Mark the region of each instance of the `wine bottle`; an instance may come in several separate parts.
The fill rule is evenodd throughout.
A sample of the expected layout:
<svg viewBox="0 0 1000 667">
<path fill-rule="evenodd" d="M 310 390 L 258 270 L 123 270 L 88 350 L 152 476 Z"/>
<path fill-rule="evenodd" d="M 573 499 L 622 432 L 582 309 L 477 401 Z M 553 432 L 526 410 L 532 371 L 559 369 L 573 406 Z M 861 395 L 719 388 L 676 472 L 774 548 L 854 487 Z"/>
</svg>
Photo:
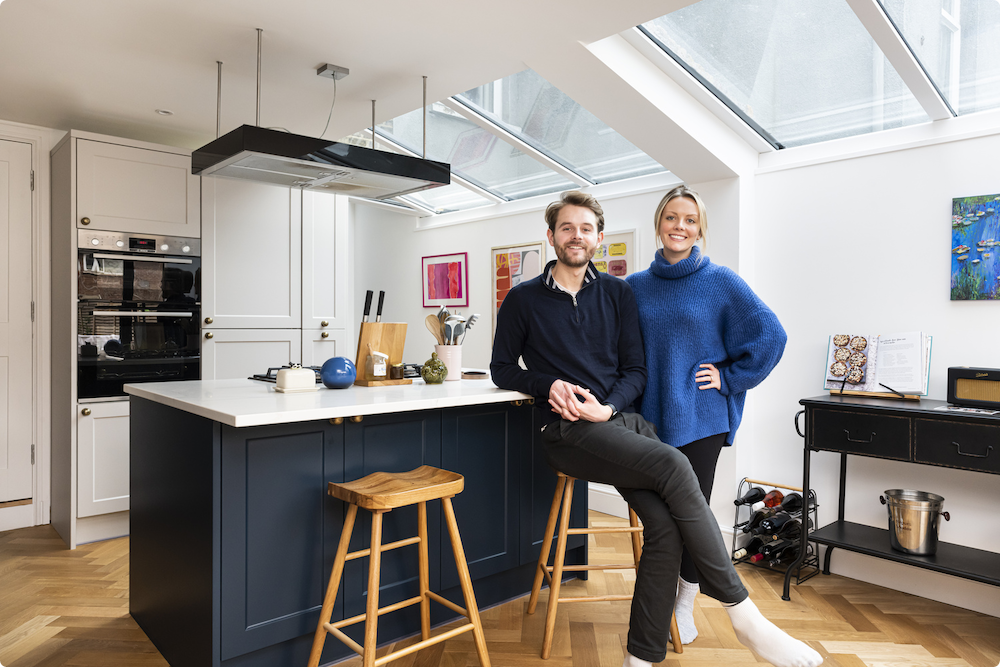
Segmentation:
<svg viewBox="0 0 1000 667">
<path fill-rule="evenodd" d="M 758 526 L 751 531 L 755 534 L 763 535 L 776 533 L 784 524 L 792 519 L 791 515 L 785 512 L 779 512 L 772 516 L 761 520 Z"/>
<path fill-rule="evenodd" d="M 793 492 L 786 495 L 779 504 L 784 511 L 790 512 L 800 510 L 802 507 L 802 497 L 800 493 Z"/>
<path fill-rule="evenodd" d="M 753 486 L 739 499 L 734 500 L 734 504 L 737 506 L 747 505 L 751 505 L 764 499 L 766 494 L 762 488 L 757 486 Z"/>
<path fill-rule="evenodd" d="M 802 521 L 797 518 L 793 518 L 782 525 L 775 534 L 776 538 L 778 537 L 786 539 L 797 539 L 800 537 L 802 528 Z M 813 524 L 811 518 L 807 518 L 807 525 L 809 529 L 813 529 Z"/>
<path fill-rule="evenodd" d="M 749 554 L 756 554 L 764 543 L 761 537 L 754 537 L 743 547 L 735 552 L 733 555 L 733 559 L 740 559 L 745 557 Z"/>
<path fill-rule="evenodd" d="M 761 522 L 765 519 L 772 516 L 778 512 L 777 508 L 768 508 L 766 507 L 756 511 L 742 528 L 744 533 L 748 533 L 756 529 Z"/>
<path fill-rule="evenodd" d="M 763 501 L 766 507 L 775 507 L 779 505 L 783 499 L 783 493 L 776 489 L 773 489 L 764 496 Z"/>
<path fill-rule="evenodd" d="M 794 561 L 797 557 L 799 553 L 799 545 L 797 544 L 791 544 L 772 556 L 768 563 L 769 567 L 775 567 L 781 564 L 788 564 Z"/>
<path fill-rule="evenodd" d="M 760 548 L 759 553 L 766 558 L 772 558 L 784 549 L 793 545 L 795 543 L 791 540 L 784 539 L 765 544 Z"/>
</svg>

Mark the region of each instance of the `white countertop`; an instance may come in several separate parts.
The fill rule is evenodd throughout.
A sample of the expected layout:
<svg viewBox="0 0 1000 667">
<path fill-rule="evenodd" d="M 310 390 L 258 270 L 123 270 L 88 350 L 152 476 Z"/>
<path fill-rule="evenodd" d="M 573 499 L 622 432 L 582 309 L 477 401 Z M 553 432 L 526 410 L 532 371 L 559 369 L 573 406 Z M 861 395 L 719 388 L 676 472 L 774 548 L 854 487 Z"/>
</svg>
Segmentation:
<svg viewBox="0 0 1000 667">
<path fill-rule="evenodd" d="M 272 383 L 245 379 L 241 380 L 189 381 L 131 384 L 125 385 L 125 391 L 131 395 L 149 400 L 236 427 L 291 423 L 343 417 L 392 413 L 503 402 L 530 399 L 529 395 L 497 388 L 491 380 L 469 380 L 449 381 L 435 385 L 428 385 L 421 379 L 414 379 L 413 384 L 378 387 L 351 386 L 345 389 L 327 389 L 321 385 L 317 391 L 300 393 L 278 393 Z"/>
</svg>

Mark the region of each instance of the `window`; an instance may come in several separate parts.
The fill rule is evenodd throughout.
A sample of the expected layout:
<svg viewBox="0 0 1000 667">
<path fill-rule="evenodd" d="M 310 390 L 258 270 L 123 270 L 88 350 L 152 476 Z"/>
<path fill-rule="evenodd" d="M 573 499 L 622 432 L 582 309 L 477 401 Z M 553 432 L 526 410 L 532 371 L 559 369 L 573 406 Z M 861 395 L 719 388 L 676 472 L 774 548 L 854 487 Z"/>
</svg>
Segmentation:
<svg viewBox="0 0 1000 667">
<path fill-rule="evenodd" d="M 641 25 L 640 29 L 777 148 L 796 146 L 926 122 L 929 118 L 844 0 L 751 0 L 737 3 L 726 0 L 705 0 Z"/>
</svg>

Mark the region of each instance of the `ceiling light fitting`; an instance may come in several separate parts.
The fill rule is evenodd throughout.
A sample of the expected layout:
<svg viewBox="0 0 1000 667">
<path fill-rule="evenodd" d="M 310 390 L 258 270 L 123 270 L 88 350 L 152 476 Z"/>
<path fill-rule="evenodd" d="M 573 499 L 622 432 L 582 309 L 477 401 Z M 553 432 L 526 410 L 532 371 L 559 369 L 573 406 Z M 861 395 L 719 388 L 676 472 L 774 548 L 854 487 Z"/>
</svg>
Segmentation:
<svg viewBox="0 0 1000 667">
<path fill-rule="evenodd" d="M 156 109 L 155 112 L 156 113 L 163 116 L 172 116 L 174 112 L 170 110 L 166 109 Z"/>
<path fill-rule="evenodd" d="M 330 78 L 336 81 L 345 78 L 349 73 L 349 69 L 328 63 L 324 63 L 317 68 L 317 75 Z"/>
</svg>

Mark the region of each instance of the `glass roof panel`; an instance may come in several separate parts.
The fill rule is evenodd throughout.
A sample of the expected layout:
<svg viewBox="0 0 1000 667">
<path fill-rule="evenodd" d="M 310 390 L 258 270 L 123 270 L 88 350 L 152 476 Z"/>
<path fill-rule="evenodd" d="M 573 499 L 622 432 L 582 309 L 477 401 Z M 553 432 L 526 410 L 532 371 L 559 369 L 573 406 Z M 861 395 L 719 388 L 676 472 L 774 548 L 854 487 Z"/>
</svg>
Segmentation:
<svg viewBox="0 0 1000 667">
<path fill-rule="evenodd" d="M 427 158 L 448 163 L 454 173 L 477 185 L 508 199 L 517 199 L 575 188 L 575 184 L 444 105 L 435 102 L 427 110 Z M 418 155 L 422 154 L 423 132 L 423 116 L 421 108 L 378 125 L 378 131 Z"/>
<path fill-rule="evenodd" d="M 601 183 L 665 171 L 663 167 L 554 86 L 529 69 L 455 96 L 460 100 L 544 154 L 594 183 Z"/>
<path fill-rule="evenodd" d="M 737 3 L 726 0 L 703 0 L 640 26 L 651 38 L 777 147 L 790 147 L 921 123 L 930 120 L 844 0 L 749 0 Z"/>
<path fill-rule="evenodd" d="M 956 113 L 964 114 L 1000 107 L 1000 2 L 994 0 L 894 0 L 880 0 L 883 7 L 929 76 Z"/>
<path fill-rule="evenodd" d="M 492 204 L 493 202 L 458 184 L 454 183 L 449 185 L 433 188 L 401 197 L 413 201 L 439 214 L 475 208 Z"/>
</svg>

